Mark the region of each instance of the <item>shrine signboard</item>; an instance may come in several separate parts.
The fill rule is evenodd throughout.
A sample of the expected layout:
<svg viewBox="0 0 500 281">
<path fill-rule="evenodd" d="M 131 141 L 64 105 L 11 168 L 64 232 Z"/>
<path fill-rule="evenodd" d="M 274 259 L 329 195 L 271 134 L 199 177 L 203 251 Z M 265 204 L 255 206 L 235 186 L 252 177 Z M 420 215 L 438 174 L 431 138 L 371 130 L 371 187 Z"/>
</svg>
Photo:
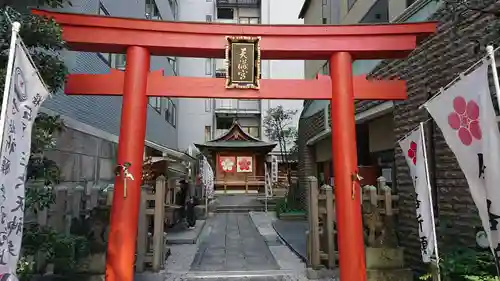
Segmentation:
<svg viewBox="0 0 500 281">
<path fill-rule="evenodd" d="M 226 63 L 226 88 L 251 89 L 260 89 L 260 82 L 259 84 L 261 65 L 260 57 L 260 37 L 232 37 L 228 36 L 226 38 L 228 42 L 226 49 L 225 61 Z"/>
</svg>

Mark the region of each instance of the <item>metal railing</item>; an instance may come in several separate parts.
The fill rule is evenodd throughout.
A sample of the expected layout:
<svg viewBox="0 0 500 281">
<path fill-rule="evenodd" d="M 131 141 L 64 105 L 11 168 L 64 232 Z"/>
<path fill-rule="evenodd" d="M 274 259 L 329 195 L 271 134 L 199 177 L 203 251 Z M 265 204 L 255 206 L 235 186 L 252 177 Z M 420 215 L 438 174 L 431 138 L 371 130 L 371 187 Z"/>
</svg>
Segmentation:
<svg viewBox="0 0 500 281">
<path fill-rule="evenodd" d="M 224 8 L 255 8 L 260 7 L 261 3 L 261 0 L 217 0 L 217 7 Z"/>
</svg>

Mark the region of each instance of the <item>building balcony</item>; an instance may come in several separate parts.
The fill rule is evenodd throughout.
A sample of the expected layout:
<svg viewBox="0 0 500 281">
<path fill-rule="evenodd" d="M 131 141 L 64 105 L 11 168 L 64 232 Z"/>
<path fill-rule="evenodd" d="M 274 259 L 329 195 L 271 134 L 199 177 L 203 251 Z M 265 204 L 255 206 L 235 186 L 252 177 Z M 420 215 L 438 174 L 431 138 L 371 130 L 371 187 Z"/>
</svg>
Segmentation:
<svg viewBox="0 0 500 281">
<path fill-rule="evenodd" d="M 252 100 L 230 99 L 216 99 L 215 102 L 215 112 L 218 113 L 261 113 L 261 105 L 260 100 Z"/>
<path fill-rule="evenodd" d="M 216 4 L 218 8 L 259 8 L 261 4 L 261 0 L 217 0 Z"/>
</svg>

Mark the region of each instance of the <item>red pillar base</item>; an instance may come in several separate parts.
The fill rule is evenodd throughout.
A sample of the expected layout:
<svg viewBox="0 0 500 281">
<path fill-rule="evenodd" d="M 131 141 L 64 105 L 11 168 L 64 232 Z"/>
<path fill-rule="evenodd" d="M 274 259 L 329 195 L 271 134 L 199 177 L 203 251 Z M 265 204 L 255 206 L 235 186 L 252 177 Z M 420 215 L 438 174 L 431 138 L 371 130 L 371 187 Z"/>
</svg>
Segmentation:
<svg viewBox="0 0 500 281">
<path fill-rule="evenodd" d="M 359 181 L 354 178 L 358 174 L 356 144 L 354 100 L 352 69 L 352 59 L 350 54 L 346 52 L 340 52 L 332 55 L 330 62 L 330 70 L 332 81 L 331 116 L 332 124 L 332 153 L 334 177 L 338 241 L 340 281 L 366 281 L 365 250 L 364 246 L 360 197 L 360 190 Z"/>
<path fill-rule="evenodd" d="M 139 210 L 141 190 L 141 184 L 144 147 L 147 117 L 147 111 L 148 99 L 146 95 L 147 81 L 150 65 L 150 55 L 147 49 L 142 47 L 132 46 L 127 49 L 127 62 L 125 74 L 118 152 L 118 165 L 131 164 L 128 171 L 134 179 L 126 178 L 126 191 L 124 185 L 123 170 L 115 179 L 109 238 L 106 262 L 106 281 L 134 281 L 134 269 Z"/>
</svg>

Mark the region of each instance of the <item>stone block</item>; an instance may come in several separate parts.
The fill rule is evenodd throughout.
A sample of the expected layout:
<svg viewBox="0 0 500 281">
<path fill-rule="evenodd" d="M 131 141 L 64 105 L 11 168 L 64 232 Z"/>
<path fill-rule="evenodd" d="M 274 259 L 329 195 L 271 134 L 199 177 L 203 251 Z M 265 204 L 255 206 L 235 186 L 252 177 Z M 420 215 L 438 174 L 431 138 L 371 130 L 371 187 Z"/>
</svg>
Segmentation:
<svg viewBox="0 0 500 281">
<path fill-rule="evenodd" d="M 365 252 L 366 254 L 366 269 L 399 269 L 404 268 L 404 248 L 377 248 L 367 247 Z"/>
<path fill-rule="evenodd" d="M 339 280 L 339 275 L 338 270 L 334 270 L 323 268 L 319 269 L 307 268 L 306 270 L 306 274 L 307 278 L 312 280 L 325 279 L 335 281 Z"/>
<path fill-rule="evenodd" d="M 278 216 L 279 219 L 289 221 L 302 221 L 307 219 L 306 214 L 304 213 L 283 213 Z"/>
<path fill-rule="evenodd" d="M 367 281 L 413 281 L 413 273 L 411 269 L 371 269 L 367 270 Z"/>
</svg>

